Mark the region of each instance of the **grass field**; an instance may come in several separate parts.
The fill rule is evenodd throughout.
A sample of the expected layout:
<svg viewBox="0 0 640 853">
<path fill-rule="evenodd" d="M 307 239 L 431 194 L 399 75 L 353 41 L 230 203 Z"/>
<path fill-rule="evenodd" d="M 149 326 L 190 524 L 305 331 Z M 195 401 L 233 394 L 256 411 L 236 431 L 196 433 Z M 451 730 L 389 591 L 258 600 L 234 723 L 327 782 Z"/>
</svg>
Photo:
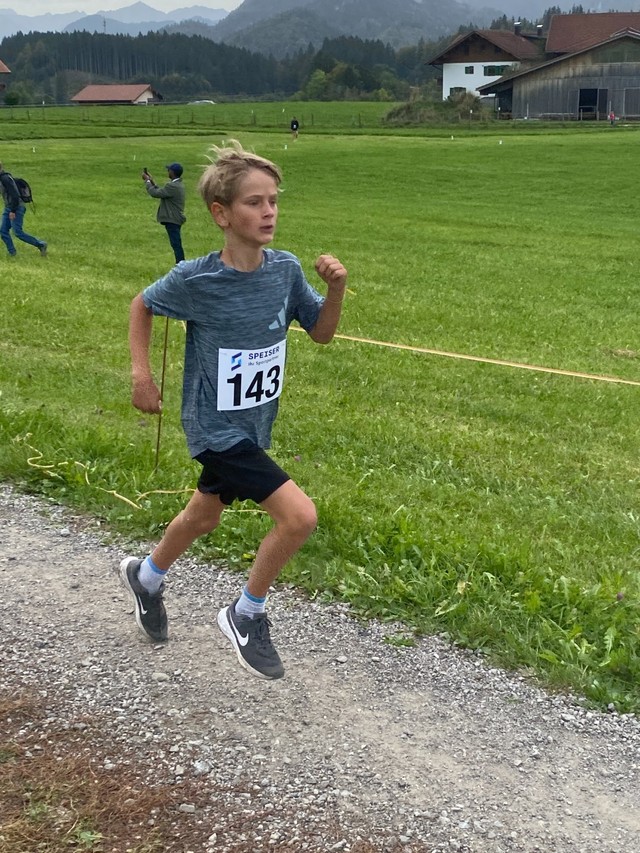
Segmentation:
<svg viewBox="0 0 640 853">
<path fill-rule="evenodd" d="M 212 104 L 106 107 L 102 106 L 30 107 L 13 107 L 0 110 L 0 140 L 8 140 L 40 138 L 125 137 L 137 134 L 162 136 L 168 133 L 187 136 L 204 135 L 241 129 L 246 131 L 261 130 L 289 132 L 291 118 L 295 115 L 298 119 L 303 133 L 349 132 L 356 133 L 381 131 L 384 116 L 394 104 L 381 102 L 334 102 L 308 103 L 237 102 Z"/>
<path fill-rule="evenodd" d="M 341 339 L 324 349 L 292 330 L 286 388 L 274 437 L 274 456 L 318 503 L 319 530 L 283 577 L 315 594 L 345 598 L 361 614 L 391 621 L 389 642 L 407 642 L 392 624 L 401 619 L 412 631 L 444 633 L 456 642 L 484 649 L 498 661 L 622 711 L 640 710 L 640 639 L 638 501 L 640 387 L 459 360 Z M 351 272 L 341 331 L 344 335 L 639 381 L 636 190 L 625 175 L 633 174 L 640 137 L 635 130 L 596 128 L 587 133 L 509 133 L 414 135 L 319 132 L 291 141 L 286 132 L 242 125 L 223 130 L 281 164 L 285 173 L 276 246 L 296 252 L 316 285 L 312 262 L 323 250 L 337 254 Z M 86 138 L 86 122 L 66 123 L 64 138 L 17 136 L 3 143 L 1 158 L 13 173 L 30 178 L 38 206 L 24 226 L 50 242 L 50 258 L 20 244 L 16 260 L 0 255 L 0 436 L 0 475 L 98 515 L 114 530 L 135 539 L 155 540 L 193 486 L 197 469 L 188 458 L 179 424 L 183 329 L 171 324 L 160 468 L 153 473 L 156 422 L 129 407 L 127 313 L 132 296 L 168 269 L 172 255 L 138 175 L 144 165 L 159 179 L 165 163 L 181 160 L 189 193 L 184 240 L 188 257 L 202 254 L 221 243 L 194 188 L 209 143 L 221 140 L 221 132 L 147 133 L 119 122 L 122 139 Z M 267 522 L 255 507 L 236 506 L 214 536 L 198 543 L 196 553 L 246 569 Z M 160 369 L 163 320 L 154 338 L 155 362 Z"/>
<path fill-rule="evenodd" d="M 18 140 L 84 138 L 124 138 L 132 136 L 173 136 L 189 137 L 232 132 L 281 132 L 288 136 L 291 117 L 295 115 L 299 120 L 302 134 L 324 135 L 335 133 L 354 135 L 366 135 L 425 136 L 425 127 L 401 126 L 390 128 L 385 118 L 396 104 L 389 102 L 266 102 L 259 101 L 209 104 L 165 104 L 154 106 L 21 106 L 0 108 L 0 141 L 10 142 Z M 590 122 L 495 122 L 489 110 L 482 109 L 470 117 L 467 112 L 442 117 L 442 124 L 429 127 L 427 133 L 432 138 L 449 138 L 452 132 L 466 136 L 501 133 L 506 136 L 523 135 L 600 133 L 606 123 Z M 617 131 L 623 133 L 627 126 L 620 126 Z"/>
</svg>

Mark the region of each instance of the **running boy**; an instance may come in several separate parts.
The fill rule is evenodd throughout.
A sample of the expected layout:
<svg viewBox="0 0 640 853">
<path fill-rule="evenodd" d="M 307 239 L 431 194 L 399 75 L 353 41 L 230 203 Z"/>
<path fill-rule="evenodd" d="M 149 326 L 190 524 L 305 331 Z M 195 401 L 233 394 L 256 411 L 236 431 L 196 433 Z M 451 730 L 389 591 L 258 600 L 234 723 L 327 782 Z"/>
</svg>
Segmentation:
<svg viewBox="0 0 640 853">
<path fill-rule="evenodd" d="M 295 319 L 316 343 L 330 343 L 339 321 L 348 272 L 333 255 L 320 255 L 314 267 L 329 289 L 324 298 L 307 282 L 297 258 L 288 252 L 264 248 L 273 240 L 278 213 L 279 168 L 270 161 L 246 151 L 234 139 L 228 148 L 213 147 L 214 160 L 200 178 L 199 190 L 225 241 L 222 250 L 177 266 L 133 299 L 130 317 L 133 405 L 143 412 L 160 413 L 160 393 L 152 377 L 149 356 L 153 314 L 187 321 L 183 386 L 182 421 L 190 453 L 202 466 L 196 490 L 186 507 L 172 520 L 159 544 L 146 559 L 125 558 L 120 565 L 120 579 L 134 599 L 137 625 L 154 641 L 167 640 L 167 619 L 163 601 L 163 578 L 172 564 L 197 538 L 216 529 L 225 508 L 235 500 L 253 499 L 270 515 L 275 524 L 260 544 L 247 582 L 238 599 L 218 612 L 217 623 L 235 650 L 240 663 L 253 674 L 270 680 L 284 676 L 284 667 L 272 643 L 265 606 L 268 589 L 290 558 L 298 551 L 317 526 L 315 504 L 267 454 L 284 378 L 287 329 Z"/>
</svg>

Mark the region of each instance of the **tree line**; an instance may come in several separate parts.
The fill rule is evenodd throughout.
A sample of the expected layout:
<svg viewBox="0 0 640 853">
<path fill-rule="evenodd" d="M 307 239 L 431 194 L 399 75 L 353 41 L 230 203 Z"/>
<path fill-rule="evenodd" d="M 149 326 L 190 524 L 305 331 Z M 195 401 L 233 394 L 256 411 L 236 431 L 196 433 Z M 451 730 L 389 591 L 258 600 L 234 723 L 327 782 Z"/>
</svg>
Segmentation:
<svg viewBox="0 0 640 853">
<path fill-rule="evenodd" d="M 538 21 L 532 21 L 524 17 L 516 19 L 520 24 L 522 31 L 527 32 L 534 32 L 538 24 L 542 24 L 543 32 L 547 32 L 550 24 L 551 18 L 556 15 L 569 14 L 585 14 L 585 10 L 582 4 L 574 4 L 570 10 L 565 13 L 557 6 L 548 7 Z M 510 17 L 504 15 L 496 19 L 494 19 L 490 25 L 490 29 L 503 30 L 512 30 L 516 21 L 515 17 Z"/>
<path fill-rule="evenodd" d="M 426 43 L 396 51 L 379 41 L 368 41 L 353 37 L 326 39 L 318 51 L 311 46 L 292 57 L 280 60 L 241 48 L 213 42 L 201 36 L 155 32 L 134 36 L 84 32 L 19 34 L 4 38 L 0 44 L 0 57 L 12 71 L 5 97 L 6 103 L 66 103 L 88 83 L 148 83 L 168 101 L 198 98 L 286 98 L 343 99 L 347 98 L 396 99 L 405 97 L 411 86 L 420 84 L 436 73 L 426 64 L 437 46 Z"/>
</svg>

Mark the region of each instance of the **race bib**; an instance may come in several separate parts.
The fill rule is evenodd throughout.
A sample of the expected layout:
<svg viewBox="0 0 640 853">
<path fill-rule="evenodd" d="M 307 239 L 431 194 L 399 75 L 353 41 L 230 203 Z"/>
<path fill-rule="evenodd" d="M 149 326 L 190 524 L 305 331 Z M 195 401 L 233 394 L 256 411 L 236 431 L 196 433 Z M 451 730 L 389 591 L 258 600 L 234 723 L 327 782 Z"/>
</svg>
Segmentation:
<svg viewBox="0 0 640 853">
<path fill-rule="evenodd" d="M 220 348 L 218 358 L 217 407 L 219 411 L 242 410 L 262 405 L 279 397 L 282 392 L 286 350 L 286 338 L 280 342 L 263 349 L 240 350 Z"/>
</svg>

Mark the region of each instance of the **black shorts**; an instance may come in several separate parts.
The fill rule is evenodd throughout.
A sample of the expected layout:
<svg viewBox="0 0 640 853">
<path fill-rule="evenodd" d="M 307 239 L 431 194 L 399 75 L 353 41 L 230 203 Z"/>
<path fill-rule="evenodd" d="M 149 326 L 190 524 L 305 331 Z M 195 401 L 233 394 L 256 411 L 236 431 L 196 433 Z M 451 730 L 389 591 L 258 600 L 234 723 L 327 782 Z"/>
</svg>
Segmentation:
<svg viewBox="0 0 640 853">
<path fill-rule="evenodd" d="M 257 503 L 261 503 L 290 479 L 289 475 L 276 464 L 264 451 L 249 440 L 243 440 L 229 449 L 221 452 L 206 450 L 194 458 L 204 466 L 196 486 L 200 492 L 219 495 L 221 502 L 229 506 L 234 500 L 245 500 L 250 499 Z"/>
</svg>

